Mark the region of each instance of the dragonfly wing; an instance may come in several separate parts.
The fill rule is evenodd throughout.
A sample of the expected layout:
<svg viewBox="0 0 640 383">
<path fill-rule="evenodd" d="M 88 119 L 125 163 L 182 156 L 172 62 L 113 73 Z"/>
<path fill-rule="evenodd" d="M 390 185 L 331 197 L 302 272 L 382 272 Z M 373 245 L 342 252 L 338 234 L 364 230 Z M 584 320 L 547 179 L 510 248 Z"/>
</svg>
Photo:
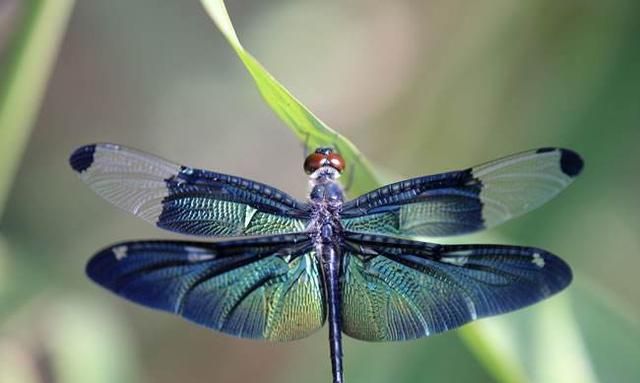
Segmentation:
<svg viewBox="0 0 640 383">
<path fill-rule="evenodd" d="M 344 249 L 342 288 L 342 314 L 343 332 L 355 338 L 370 341 L 395 341 L 412 339 L 430 335 L 453 329 L 473 320 L 512 311 L 537 302 L 563 289 L 570 283 L 572 276 L 570 268 L 559 258 L 548 252 L 537 248 L 496 245 L 440 245 L 381 236 L 353 233 L 346 233 Z"/>
<path fill-rule="evenodd" d="M 114 144 L 97 144 L 79 147 L 70 157 L 70 165 L 95 192 L 113 204 L 162 228 L 181 233 L 206 236 L 233 236 L 288 233 L 304 230 L 308 214 L 308 206 L 272 187 L 242 178 L 178 165 L 152 155 Z"/>
<path fill-rule="evenodd" d="M 283 341 L 305 337 L 323 325 L 325 318 L 324 294 L 319 270 L 312 244 L 306 234 L 291 234 L 230 241 L 216 243 L 159 241 L 126 242 L 106 248 L 93 257 L 87 265 L 87 273 L 92 280 L 122 297 L 149 307 L 174 313 L 199 324 L 237 337 Z"/>
<path fill-rule="evenodd" d="M 513 155 L 469 169 L 410 179 L 385 186 L 346 203 L 342 211 L 343 225 L 348 230 L 374 234 L 444 236 L 468 233 L 491 227 L 536 208 L 555 196 L 573 181 L 581 171 L 583 163 L 579 155 L 570 150 L 557 148 L 543 148 Z"/>
</svg>

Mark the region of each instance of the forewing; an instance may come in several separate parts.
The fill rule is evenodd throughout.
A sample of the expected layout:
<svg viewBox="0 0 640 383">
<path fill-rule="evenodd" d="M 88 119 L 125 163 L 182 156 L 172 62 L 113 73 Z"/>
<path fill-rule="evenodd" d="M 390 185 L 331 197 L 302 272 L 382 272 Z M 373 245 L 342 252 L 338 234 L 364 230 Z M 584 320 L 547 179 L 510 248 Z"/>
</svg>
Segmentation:
<svg viewBox="0 0 640 383">
<path fill-rule="evenodd" d="M 199 324 L 237 337 L 283 341 L 305 337 L 323 325 L 325 318 L 324 294 L 318 266 L 312 246 L 306 234 L 284 235 L 215 243 L 159 241 L 126 242 L 107 248 L 93 257 L 87 266 L 87 273 L 92 280 L 122 297 L 149 307 L 174 313 Z"/>
<path fill-rule="evenodd" d="M 178 165 L 152 155 L 114 144 L 96 144 L 79 147 L 70 157 L 70 165 L 95 192 L 113 204 L 162 228 L 181 233 L 206 236 L 233 236 L 286 233 L 301 231 L 305 228 L 309 206 L 272 187 L 242 178 Z"/>
<path fill-rule="evenodd" d="M 512 311 L 537 302 L 565 288 L 570 282 L 572 277 L 570 268 L 561 259 L 546 251 L 537 248 L 494 245 L 460 245 L 446 246 L 379 236 L 347 233 L 344 249 L 342 288 L 342 316 L 343 332 L 355 338 L 370 341 L 395 341 L 412 339 L 430 335 L 453 329 L 473 320 Z"/>
<path fill-rule="evenodd" d="M 464 170 L 410 179 L 377 189 L 345 204 L 342 211 L 343 225 L 348 230 L 367 233 L 413 236 L 420 235 L 436 237 L 468 233 L 491 227 L 536 208 L 555 196 L 573 181 L 581 171 L 583 163 L 579 155 L 570 150 L 557 148 L 544 148 L 517 154 Z"/>
</svg>

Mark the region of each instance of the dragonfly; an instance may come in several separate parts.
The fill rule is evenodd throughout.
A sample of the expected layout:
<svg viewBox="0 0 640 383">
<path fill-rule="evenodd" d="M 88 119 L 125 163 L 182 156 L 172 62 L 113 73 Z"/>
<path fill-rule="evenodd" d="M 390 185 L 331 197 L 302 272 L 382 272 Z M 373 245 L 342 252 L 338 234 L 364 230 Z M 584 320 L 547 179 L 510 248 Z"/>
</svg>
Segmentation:
<svg viewBox="0 0 640 383">
<path fill-rule="evenodd" d="M 583 160 L 576 152 L 561 148 L 543 148 L 527 151 L 466 169 L 419 177 L 390 184 L 347 201 L 339 179 L 347 165 L 341 155 L 330 147 L 318 148 L 306 157 L 303 165 L 311 187 L 306 201 L 300 201 L 273 187 L 241 177 L 179 165 L 140 151 L 115 144 L 104 143 L 82 146 L 71 153 L 70 164 L 84 182 L 100 196 L 116 206 L 165 230 L 214 240 L 146 240 L 117 243 L 98 252 L 87 264 L 86 273 L 93 281 L 120 296 L 144 306 L 173 313 L 198 324 L 237 337 L 277 341 L 303 339 L 328 323 L 333 383 L 343 383 L 342 334 L 364 341 L 403 341 L 437 334 L 485 317 L 510 312 L 545 299 L 568 286 L 573 276 L 570 268 L 562 259 L 541 248 L 490 244 L 435 244 L 417 238 L 459 235 L 490 228 L 542 205 L 569 185 L 583 169 Z"/>
</svg>

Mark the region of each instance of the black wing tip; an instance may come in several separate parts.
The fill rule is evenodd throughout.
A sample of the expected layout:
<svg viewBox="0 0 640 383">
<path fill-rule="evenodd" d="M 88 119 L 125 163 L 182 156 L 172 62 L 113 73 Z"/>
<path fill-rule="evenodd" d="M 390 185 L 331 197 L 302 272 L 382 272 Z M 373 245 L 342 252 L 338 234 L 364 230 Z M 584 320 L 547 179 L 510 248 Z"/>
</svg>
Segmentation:
<svg viewBox="0 0 640 383">
<path fill-rule="evenodd" d="M 87 169 L 93 164 L 94 160 L 94 156 L 96 148 L 96 144 L 92 144 L 77 148 L 71 155 L 69 159 L 69 163 L 73 170 L 79 173 L 81 173 Z"/>
<path fill-rule="evenodd" d="M 553 279 L 554 285 L 555 287 L 551 293 L 551 295 L 555 294 L 563 290 L 569 286 L 573 279 L 573 272 L 568 263 L 556 255 L 547 251 L 541 249 L 537 249 L 538 252 L 544 254 L 546 261 L 551 269 L 551 273 L 548 277 Z"/>
<path fill-rule="evenodd" d="M 540 291 L 540 295 L 535 299 L 525 306 L 533 304 L 557 294 L 564 290 L 570 285 L 573 280 L 573 272 L 569 264 L 557 255 L 547 250 L 535 247 L 524 247 L 525 252 L 540 273 L 538 282 L 545 287 Z"/>
<path fill-rule="evenodd" d="M 552 152 L 558 150 L 558 148 L 554 147 L 544 147 L 536 150 L 536 153 L 545 153 Z"/>
<path fill-rule="evenodd" d="M 94 282 L 105 287 L 109 287 L 113 271 L 120 261 L 127 257 L 127 255 L 129 248 L 129 243 L 121 242 L 107 247 L 99 251 L 89 259 L 85 267 L 85 274 Z"/>
<path fill-rule="evenodd" d="M 560 159 L 561 170 L 567 175 L 571 177 L 575 177 L 580 174 L 584 166 L 584 162 L 580 155 L 572 150 L 564 149 L 560 149 L 561 153 L 561 161 Z"/>
<path fill-rule="evenodd" d="M 105 267 L 105 261 L 109 261 L 108 256 L 109 249 L 104 249 L 100 251 L 90 258 L 85 267 L 85 274 L 94 282 L 102 285 L 103 278 L 101 278 L 102 274 L 101 271 L 104 272 Z"/>
<path fill-rule="evenodd" d="M 100 269 L 99 265 L 102 261 L 102 252 L 99 253 L 90 258 L 85 267 L 85 272 L 86 276 L 94 282 L 100 284 L 98 276 L 98 270 Z"/>
<path fill-rule="evenodd" d="M 584 166 L 584 162 L 581 156 L 577 153 L 569 149 L 550 147 L 542 147 L 544 148 L 537 149 L 535 153 L 544 153 L 556 151 L 560 151 L 560 166 L 563 173 L 572 178 L 578 176 L 581 172 Z"/>
</svg>

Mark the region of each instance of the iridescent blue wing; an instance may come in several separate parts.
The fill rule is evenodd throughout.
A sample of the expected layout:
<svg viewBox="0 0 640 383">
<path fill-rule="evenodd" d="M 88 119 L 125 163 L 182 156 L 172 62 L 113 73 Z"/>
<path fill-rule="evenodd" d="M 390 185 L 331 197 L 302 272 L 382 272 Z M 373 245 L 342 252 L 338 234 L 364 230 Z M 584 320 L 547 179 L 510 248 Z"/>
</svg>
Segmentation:
<svg viewBox="0 0 640 383">
<path fill-rule="evenodd" d="M 93 257 L 87 266 L 87 276 L 102 286 L 127 299 L 149 307 L 174 313 L 199 324 L 237 337 L 283 341 L 305 337 L 323 325 L 325 318 L 324 294 L 318 265 L 311 242 L 306 234 L 291 234 L 213 243 L 158 241 L 124 242 L 103 250 Z"/>
<path fill-rule="evenodd" d="M 469 169 L 410 179 L 382 187 L 346 203 L 341 214 L 344 227 L 348 230 L 367 233 L 412 236 L 420 235 L 436 237 L 468 233 L 491 227 L 536 208 L 555 196 L 572 182 L 581 171 L 583 162 L 579 155 L 567 149 L 544 148 L 513 155 Z"/>
<path fill-rule="evenodd" d="M 473 320 L 512 311 L 537 302 L 563 289 L 570 283 L 572 276 L 570 268 L 561 259 L 546 251 L 537 248 L 494 245 L 458 245 L 446 246 L 382 236 L 353 233 L 345 233 L 345 240 L 342 273 L 342 317 L 343 331 L 354 338 L 370 341 L 395 341 L 412 339 L 430 335 L 453 329 Z"/>
<path fill-rule="evenodd" d="M 181 233 L 206 236 L 235 236 L 299 232 L 304 230 L 308 217 L 308 205 L 297 201 L 283 192 L 269 186 L 242 178 L 178 165 L 149 154 L 114 144 L 97 144 L 79 147 L 70 157 L 70 165 L 95 192 L 113 204 L 162 228 Z"/>
</svg>

